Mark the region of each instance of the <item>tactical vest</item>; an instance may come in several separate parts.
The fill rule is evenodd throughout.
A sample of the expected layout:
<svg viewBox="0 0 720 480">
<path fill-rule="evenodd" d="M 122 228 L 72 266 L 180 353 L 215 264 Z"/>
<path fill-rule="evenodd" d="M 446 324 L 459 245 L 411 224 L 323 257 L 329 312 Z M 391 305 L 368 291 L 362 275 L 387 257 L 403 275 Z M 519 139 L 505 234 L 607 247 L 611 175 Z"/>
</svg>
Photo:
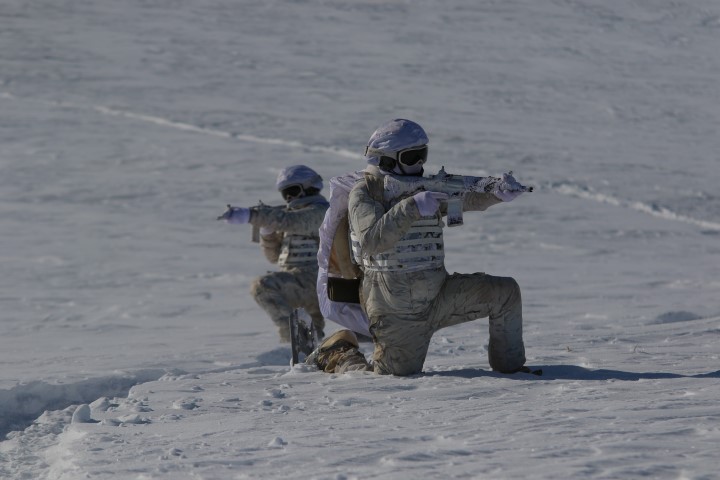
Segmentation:
<svg viewBox="0 0 720 480">
<path fill-rule="evenodd" d="M 438 214 L 424 217 L 414 222 L 408 230 L 394 246 L 391 250 L 373 255 L 363 255 L 359 239 L 351 229 L 350 235 L 351 247 L 354 261 L 366 270 L 389 272 L 402 271 L 407 272 L 440 268 L 444 265 L 443 222 Z M 378 197 L 382 200 L 382 179 L 371 175 L 366 175 L 366 183 L 371 197 L 377 201 Z M 386 212 L 394 202 L 383 202 Z"/>
<path fill-rule="evenodd" d="M 313 264 L 317 264 L 317 254 L 319 246 L 319 237 L 306 235 L 290 234 L 285 233 L 283 237 L 280 253 L 278 259 L 278 265 L 282 267 L 289 267 Z"/>
</svg>

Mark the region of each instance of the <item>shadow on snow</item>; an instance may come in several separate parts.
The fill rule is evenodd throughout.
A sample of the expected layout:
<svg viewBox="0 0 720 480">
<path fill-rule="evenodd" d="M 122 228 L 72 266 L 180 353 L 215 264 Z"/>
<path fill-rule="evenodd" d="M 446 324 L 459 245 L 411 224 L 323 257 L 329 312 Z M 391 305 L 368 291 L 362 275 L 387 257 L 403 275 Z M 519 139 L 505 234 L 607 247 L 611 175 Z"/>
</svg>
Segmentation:
<svg viewBox="0 0 720 480">
<path fill-rule="evenodd" d="M 540 368 L 543 372 L 542 376 L 524 373 L 508 375 L 481 369 L 464 368 L 456 370 L 428 372 L 421 375 L 428 377 L 432 376 L 470 378 L 488 377 L 505 378 L 519 380 L 579 380 L 602 381 L 612 380 L 631 381 L 662 379 L 693 378 L 720 378 L 720 370 L 703 374 L 689 375 L 661 372 L 632 372 L 616 370 L 602 369 L 597 370 L 571 365 L 551 365 L 549 366 L 531 366 L 533 370 Z"/>
</svg>

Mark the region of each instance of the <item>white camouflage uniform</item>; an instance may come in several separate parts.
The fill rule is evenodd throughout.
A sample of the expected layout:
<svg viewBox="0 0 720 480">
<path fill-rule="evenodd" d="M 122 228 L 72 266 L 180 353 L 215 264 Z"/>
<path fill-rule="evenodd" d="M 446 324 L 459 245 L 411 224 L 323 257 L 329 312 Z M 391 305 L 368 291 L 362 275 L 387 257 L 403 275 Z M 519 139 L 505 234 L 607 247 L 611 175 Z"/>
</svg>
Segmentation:
<svg viewBox="0 0 720 480">
<path fill-rule="evenodd" d="M 298 307 L 303 307 L 311 317 L 320 338 L 324 335 L 324 322 L 315 293 L 315 286 L 318 272 L 317 255 L 319 241 L 318 230 L 329 204 L 320 193 L 293 199 L 285 207 L 253 207 L 249 222 L 256 227 L 260 227 L 260 244 L 267 259 L 280 267 L 282 271 L 270 272 L 254 280 L 251 287 L 251 293 L 261 308 L 266 311 L 277 327 L 282 341 L 290 341 L 288 321 L 293 310 Z M 318 192 L 323 186 L 318 175 L 314 184 Z M 300 173 L 313 171 L 306 167 Z M 280 180 L 285 170 L 279 176 L 279 187 L 281 187 Z"/>
<path fill-rule="evenodd" d="M 381 374 L 409 375 L 421 372 L 432 335 L 439 329 L 484 317 L 489 317 L 489 362 L 492 369 L 505 373 L 514 372 L 524 366 L 525 358 L 522 330 L 522 306 L 519 286 L 513 278 L 491 276 L 484 273 L 450 274 L 445 270 L 442 234 L 444 206 L 434 215 L 422 217 L 413 196 L 386 203 L 368 190 L 368 183 L 360 181 L 349 195 L 349 221 L 356 254 L 364 272 L 361 290 L 361 303 L 368 317 L 374 342 L 373 370 Z M 379 130 L 371 137 L 370 146 L 394 151 L 428 142 L 426 138 L 413 138 L 418 129 L 408 132 L 407 123 L 397 132 Z M 469 193 L 464 196 L 463 211 L 481 211 L 501 201 L 491 193 Z M 377 177 L 388 173 L 374 166 L 378 163 L 371 157 L 366 171 Z M 418 128 L 424 137 L 424 131 L 414 122 L 404 121 Z"/>
</svg>

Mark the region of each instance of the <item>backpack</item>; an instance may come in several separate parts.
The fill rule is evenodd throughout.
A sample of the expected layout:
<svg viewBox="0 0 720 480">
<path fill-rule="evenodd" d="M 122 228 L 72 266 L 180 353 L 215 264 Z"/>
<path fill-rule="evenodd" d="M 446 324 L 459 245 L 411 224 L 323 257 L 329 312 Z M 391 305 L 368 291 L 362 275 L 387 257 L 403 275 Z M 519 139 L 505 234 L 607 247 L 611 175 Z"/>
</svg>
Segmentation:
<svg viewBox="0 0 720 480">
<path fill-rule="evenodd" d="M 317 293 L 321 312 L 325 318 L 361 334 L 369 336 L 369 321 L 360 304 L 360 288 L 362 280 L 362 271 L 354 261 L 351 249 L 348 214 L 348 201 L 349 193 L 356 184 L 364 179 L 373 198 L 382 197 L 382 182 L 376 182 L 375 177 L 362 171 L 356 171 L 330 179 L 329 207 L 319 230 L 320 245 L 318 252 L 318 268 Z"/>
</svg>

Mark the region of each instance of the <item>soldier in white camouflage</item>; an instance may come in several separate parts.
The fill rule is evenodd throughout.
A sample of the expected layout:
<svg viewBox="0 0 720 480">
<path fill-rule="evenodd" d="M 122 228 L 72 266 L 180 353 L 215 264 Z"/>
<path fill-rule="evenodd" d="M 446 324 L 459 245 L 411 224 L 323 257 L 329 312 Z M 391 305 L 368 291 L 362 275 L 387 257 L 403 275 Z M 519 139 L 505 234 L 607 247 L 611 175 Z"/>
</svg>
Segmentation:
<svg viewBox="0 0 720 480">
<path fill-rule="evenodd" d="M 384 124 L 373 133 L 366 148 L 367 165 L 364 181 L 359 181 L 349 195 L 348 212 L 353 257 L 364 273 L 359 295 L 361 305 L 369 320 L 369 328 L 375 345 L 371 364 L 366 363 L 352 332 L 346 330 L 329 337 L 310 358 L 320 369 L 337 373 L 350 370 L 371 370 L 380 374 L 407 375 L 421 373 L 432 335 L 440 329 L 489 316 L 489 363 L 492 369 L 504 373 L 527 371 L 522 331 L 522 306 L 519 286 L 513 278 L 492 276 L 484 273 L 448 274 L 444 266 L 443 217 L 447 208 L 447 193 L 424 191 L 388 201 L 383 199 L 383 176 L 388 175 L 422 175 L 427 155 L 428 138 L 421 126 L 409 120 L 397 119 Z M 498 190 L 468 193 L 463 198 L 463 211 L 482 211 L 493 205 L 515 199 L 522 192 Z"/>
<path fill-rule="evenodd" d="M 246 208 L 228 206 L 228 210 L 217 219 L 233 224 L 250 224 L 259 229 L 259 243 L 268 261 L 279 266 L 281 270 L 268 273 L 255 279 L 251 287 L 251 293 L 258 304 L 270 317 L 277 327 L 281 342 L 290 342 L 289 318 L 295 308 L 302 307 L 311 316 L 313 325 L 320 339 L 324 336 L 325 323 L 319 307 L 315 289 L 317 274 L 318 229 L 329 205 L 327 201 L 320 193 L 323 187 L 322 177 L 305 165 L 295 165 L 283 169 L 277 177 L 276 186 L 287 204 L 273 207 L 262 205 Z"/>
</svg>

